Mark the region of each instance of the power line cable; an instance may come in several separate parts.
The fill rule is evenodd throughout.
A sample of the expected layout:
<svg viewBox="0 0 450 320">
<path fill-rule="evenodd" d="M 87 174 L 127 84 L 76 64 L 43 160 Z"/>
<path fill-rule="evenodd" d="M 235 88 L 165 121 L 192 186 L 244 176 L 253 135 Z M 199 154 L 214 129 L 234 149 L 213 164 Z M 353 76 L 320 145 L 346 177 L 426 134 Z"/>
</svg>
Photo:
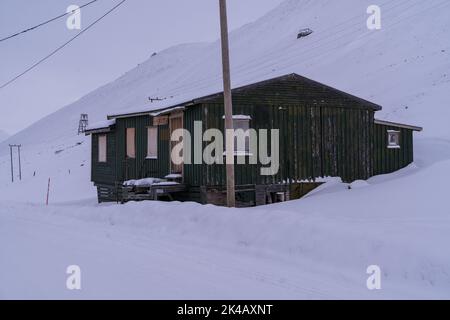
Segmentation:
<svg viewBox="0 0 450 320">
<path fill-rule="evenodd" d="M 127 0 L 122 0 L 121 2 L 116 5 L 99 18 L 85 28 L 76 35 L 62 45 L 57 48 L 54 50 L 49 54 L 35 63 L 24 71 L 13 78 L 2 85 L 0 87 L 1 90 L 24 75 L 35 68 L 40 64 L 44 62 L 73 41 L 87 31 L 96 24 L 124 3 Z"/>
<path fill-rule="evenodd" d="M 40 27 L 59 19 L 65 16 L 73 13 L 79 10 L 80 9 L 85 7 L 98 1 L 99 0 L 93 0 L 79 7 L 79 9 L 70 11 L 53 18 L 43 22 L 39 24 L 21 31 L 8 36 L 0 39 L 0 42 L 2 42 L 18 36 L 30 31 L 34 30 Z"/>
</svg>

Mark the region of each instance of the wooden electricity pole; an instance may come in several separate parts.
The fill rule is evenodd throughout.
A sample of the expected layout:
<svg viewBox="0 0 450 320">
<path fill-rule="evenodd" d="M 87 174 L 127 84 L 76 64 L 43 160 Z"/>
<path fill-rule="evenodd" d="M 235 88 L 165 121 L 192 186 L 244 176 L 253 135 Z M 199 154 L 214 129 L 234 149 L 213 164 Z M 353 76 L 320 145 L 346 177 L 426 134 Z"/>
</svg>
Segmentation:
<svg viewBox="0 0 450 320">
<path fill-rule="evenodd" d="M 225 133 L 229 130 L 234 130 L 233 121 L 231 85 L 230 66 L 229 49 L 228 30 L 227 15 L 226 0 L 219 0 L 220 8 L 221 41 L 222 47 L 223 82 L 224 90 L 225 123 Z M 233 160 L 230 164 L 228 160 L 232 157 L 226 157 L 226 168 L 227 190 L 227 207 L 235 207 L 235 185 L 234 164 Z M 231 154 L 234 160 L 234 146 L 233 149 L 234 139 L 226 139 L 226 152 Z"/>
<path fill-rule="evenodd" d="M 21 145 L 19 145 L 17 146 L 18 150 L 18 154 L 19 170 L 19 179 L 20 181 L 22 176 L 21 167 L 21 155 L 20 151 Z"/>
<path fill-rule="evenodd" d="M 13 183 L 14 181 L 14 176 L 13 161 L 13 154 L 12 150 L 13 146 L 11 145 L 9 145 L 10 149 L 10 155 L 11 171 L 11 177 Z"/>
<path fill-rule="evenodd" d="M 20 181 L 22 176 L 21 167 L 21 155 L 20 151 L 21 145 L 12 144 L 9 144 L 10 150 L 11 171 L 11 178 L 13 183 L 14 181 L 14 174 L 13 155 L 13 148 L 17 148 L 18 152 L 18 159 L 19 175 L 19 179 Z"/>
</svg>

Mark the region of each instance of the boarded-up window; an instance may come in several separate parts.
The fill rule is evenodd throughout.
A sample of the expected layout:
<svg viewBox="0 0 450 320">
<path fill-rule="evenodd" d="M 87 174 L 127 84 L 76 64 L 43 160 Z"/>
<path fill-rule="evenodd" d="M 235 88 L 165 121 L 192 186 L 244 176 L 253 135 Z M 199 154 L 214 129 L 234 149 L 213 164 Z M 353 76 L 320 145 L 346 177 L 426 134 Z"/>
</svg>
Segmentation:
<svg viewBox="0 0 450 320">
<path fill-rule="evenodd" d="M 106 135 L 99 135 L 98 138 L 98 162 L 107 162 L 107 139 Z"/>
<path fill-rule="evenodd" d="M 127 157 L 130 158 L 134 158 L 136 157 L 135 138 L 135 128 L 127 128 L 126 131 L 126 145 Z"/>
<path fill-rule="evenodd" d="M 158 155 L 158 132 L 157 127 L 148 127 L 147 130 L 147 159 L 156 159 Z"/>
</svg>

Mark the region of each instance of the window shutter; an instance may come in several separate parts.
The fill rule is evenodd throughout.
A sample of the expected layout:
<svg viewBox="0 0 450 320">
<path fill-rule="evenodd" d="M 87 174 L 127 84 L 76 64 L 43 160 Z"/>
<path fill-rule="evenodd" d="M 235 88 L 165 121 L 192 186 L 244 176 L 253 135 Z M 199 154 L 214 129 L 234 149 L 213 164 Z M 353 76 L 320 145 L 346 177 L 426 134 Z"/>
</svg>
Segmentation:
<svg viewBox="0 0 450 320">
<path fill-rule="evenodd" d="M 107 142 L 106 135 L 100 135 L 98 138 L 98 162 L 107 162 Z"/>
<path fill-rule="evenodd" d="M 147 158 L 157 158 L 158 154 L 158 132 L 157 127 L 148 127 L 147 130 L 147 137 Z"/>
<path fill-rule="evenodd" d="M 135 142 L 135 128 L 127 128 L 126 131 L 126 143 L 127 157 L 131 158 L 135 158 L 136 157 Z"/>
</svg>

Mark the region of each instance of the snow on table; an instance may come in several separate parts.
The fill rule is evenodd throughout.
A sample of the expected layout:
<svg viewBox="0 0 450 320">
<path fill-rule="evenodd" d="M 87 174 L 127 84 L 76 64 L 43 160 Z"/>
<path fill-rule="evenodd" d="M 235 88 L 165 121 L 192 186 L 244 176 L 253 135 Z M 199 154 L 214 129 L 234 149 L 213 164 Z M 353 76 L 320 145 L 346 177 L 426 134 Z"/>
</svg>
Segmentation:
<svg viewBox="0 0 450 320">
<path fill-rule="evenodd" d="M 182 175 L 180 174 L 170 174 L 164 177 L 167 179 L 177 179 L 182 178 Z"/>
<path fill-rule="evenodd" d="M 178 184 L 180 183 L 169 181 L 167 181 L 163 179 L 150 177 L 149 178 L 145 178 L 136 180 L 129 180 L 124 182 L 122 185 L 132 187 L 130 186 L 141 187 L 162 186 L 180 185 Z"/>
</svg>

